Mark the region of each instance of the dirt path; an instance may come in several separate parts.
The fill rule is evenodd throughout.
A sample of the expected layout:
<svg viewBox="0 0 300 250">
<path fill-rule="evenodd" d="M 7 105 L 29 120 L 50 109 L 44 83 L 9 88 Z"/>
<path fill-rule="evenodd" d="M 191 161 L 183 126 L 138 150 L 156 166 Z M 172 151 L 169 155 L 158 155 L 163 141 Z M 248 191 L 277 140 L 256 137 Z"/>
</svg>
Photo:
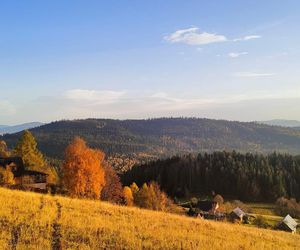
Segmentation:
<svg viewBox="0 0 300 250">
<path fill-rule="evenodd" d="M 21 225 L 17 224 L 19 225 L 14 226 L 11 232 L 11 243 L 10 241 L 11 248 L 12 250 L 16 250 L 17 248 L 17 246 L 21 232 Z"/>
<path fill-rule="evenodd" d="M 54 250 L 58 250 L 62 249 L 61 238 L 61 226 L 59 222 L 59 221 L 61 217 L 61 212 L 62 208 L 61 204 L 57 201 L 56 200 L 57 211 L 57 215 L 55 219 L 52 224 L 52 234 L 51 249 Z"/>
</svg>

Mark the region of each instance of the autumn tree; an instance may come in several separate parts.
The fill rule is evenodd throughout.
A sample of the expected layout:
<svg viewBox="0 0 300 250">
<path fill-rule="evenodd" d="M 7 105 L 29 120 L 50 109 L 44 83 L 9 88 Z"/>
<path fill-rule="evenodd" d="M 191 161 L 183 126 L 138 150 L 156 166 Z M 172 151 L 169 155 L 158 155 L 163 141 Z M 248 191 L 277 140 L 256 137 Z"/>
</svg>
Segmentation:
<svg viewBox="0 0 300 250">
<path fill-rule="evenodd" d="M 102 151 L 89 148 L 84 140 L 78 137 L 76 137 L 70 145 L 66 148 L 65 153 L 65 157 L 64 162 L 62 167 L 63 175 L 63 184 L 68 194 L 74 197 L 87 198 L 91 198 L 96 199 L 100 198 L 101 191 L 105 184 L 105 175 L 103 167 L 104 155 Z"/>
<path fill-rule="evenodd" d="M 0 157 L 9 157 L 11 154 L 9 150 L 8 149 L 6 142 L 1 140 L 0 143 Z"/>
<path fill-rule="evenodd" d="M 125 186 L 123 190 L 123 195 L 125 204 L 128 206 L 133 206 L 134 204 L 134 200 L 131 188 L 127 186 Z"/>
<path fill-rule="evenodd" d="M 175 205 L 172 200 L 168 198 L 166 194 L 162 191 L 161 190 L 159 186 L 156 182 L 152 182 L 149 184 L 144 183 L 141 188 L 138 188 L 138 187 L 135 183 L 131 184 L 130 189 L 133 195 L 134 200 L 134 204 L 139 207 L 154 210 L 163 211 L 167 211 L 171 212 L 175 211 Z"/>
<path fill-rule="evenodd" d="M 4 168 L 0 167 L 0 185 L 4 185 L 5 186 L 7 185 L 11 185 L 15 184 L 14 177 L 14 175 L 11 170 L 9 166 L 7 166 Z"/>
<path fill-rule="evenodd" d="M 46 163 L 42 154 L 38 149 L 37 147 L 37 143 L 34 137 L 30 131 L 29 130 L 25 130 L 22 136 L 18 142 L 15 149 L 15 154 L 21 157 L 22 157 L 26 169 L 31 170 L 41 171 L 45 170 Z"/>
<path fill-rule="evenodd" d="M 105 174 L 105 185 L 102 190 L 101 193 L 101 200 L 108 201 L 114 203 L 121 203 L 123 195 L 122 185 L 121 184 L 119 176 L 117 174 L 111 165 L 105 162 L 104 161 L 103 167 Z"/>
</svg>

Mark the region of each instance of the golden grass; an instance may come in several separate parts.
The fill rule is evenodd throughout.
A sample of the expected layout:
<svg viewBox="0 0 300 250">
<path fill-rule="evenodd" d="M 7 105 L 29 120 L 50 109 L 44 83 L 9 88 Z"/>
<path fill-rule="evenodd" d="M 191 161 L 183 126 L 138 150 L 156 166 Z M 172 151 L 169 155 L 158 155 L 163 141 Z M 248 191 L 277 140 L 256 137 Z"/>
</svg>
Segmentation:
<svg viewBox="0 0 300 250">
<path fill-rule="evenodd" d="M 289 233 L 254 228 L 226 223 L 207 221 L 159 212 L 150 211 L 113 205 L 104 202 L 73 199 L 56 196 L 43 195 L 28 192 L 14 191 L 0 188 L 0 249 L 10 249 L 14 247 L 18 249 L 53 249 L 61 247 L 63 249 L 298 249 L 300 245 L 300 235 L 293 235 Z"/>
</svg>

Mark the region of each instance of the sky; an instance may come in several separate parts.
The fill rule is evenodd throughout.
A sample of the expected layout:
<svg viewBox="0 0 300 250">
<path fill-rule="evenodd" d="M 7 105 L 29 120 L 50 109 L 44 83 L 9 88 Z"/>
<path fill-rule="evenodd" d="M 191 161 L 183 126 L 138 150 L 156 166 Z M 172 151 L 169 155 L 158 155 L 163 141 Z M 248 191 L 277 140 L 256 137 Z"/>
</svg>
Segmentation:
<svg viewBox="0 0 300 250">
<path fill-rule="evenodd" d="M 108 1 L 74 0 L 49 0 L 45 1 L 31 0 L 0 1 L 0 123 L 9 125 L 34 121 L 48 122 L 61 119 L 102 118 L 134 119 L 160 117 L 201 117 L 245 121 L 277 119 L 300 119 L 300 1 L 296 0 L 230 0 L 226 1 L 160 0 L 112 0 Z"/>
</svg>

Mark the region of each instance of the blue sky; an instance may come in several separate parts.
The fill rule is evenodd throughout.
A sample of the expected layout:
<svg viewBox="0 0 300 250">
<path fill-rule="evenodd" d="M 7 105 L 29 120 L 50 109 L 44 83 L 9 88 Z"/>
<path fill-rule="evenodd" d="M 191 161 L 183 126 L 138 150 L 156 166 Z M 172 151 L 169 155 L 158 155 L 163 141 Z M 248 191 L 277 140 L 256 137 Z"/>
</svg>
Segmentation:
<svg viewBox="0 0 300 250">
<path fill-rule="evenodd" d="M 12 1 L 0 1 L 0 124 L 12 124 L 31 121 L 48 121 L 66 119 L 94 117 L 124 118 L 143 118 L 165 116 L 192 116 L 245 121 L 281 118 L 286 119 L 300 119 L 300 26 L 300 2 L 296 0 L 284 1 L 276 0 L 216 1 L 137 1 L 114 0 L 108 1 L 53 1 Z"/>
</svg>

